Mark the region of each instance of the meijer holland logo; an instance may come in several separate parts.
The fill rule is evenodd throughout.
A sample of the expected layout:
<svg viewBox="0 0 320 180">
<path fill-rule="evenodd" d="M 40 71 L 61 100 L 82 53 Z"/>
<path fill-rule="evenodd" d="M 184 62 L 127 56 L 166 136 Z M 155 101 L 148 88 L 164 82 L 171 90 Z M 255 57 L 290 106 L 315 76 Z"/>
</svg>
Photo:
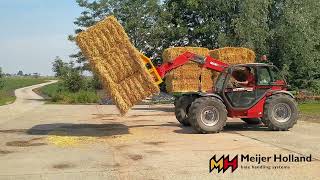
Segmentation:
<svg viewBox="0 0 320 180">
<path fill-rule="evenodd" d="M 224 154 L 218 161 L 215 154 L 210 160 L 209 163 L 209 170 L 210 174 L 214 169 L 217 169 L 218 173 L 223 170 L 223 173 L 228 169 L 231 167 L 231 172 L 234 172 L 238 167 L 238 155 L 237 155 L 231 160 L 229 159 L 229 155 L 225 157 Z"/>
<path fill-rule="evenodd" d="M 239 154 L 241 155 L 237 155 L 232 159 L 230 161 L 229 155 L 226 156 L 224 155 L 218 159 L 215 154 L 210 160 L 209 163 L 209 173 L 213 172 L 216 168 L 218 173 L 222 172 L 224 173 L 230 168 L 231 168 L 231 172 L 234 172 L 239 166 L 239 162 L 244 163 L 252 163 L 248 165 L 241 165 L 240 168 L 243 169 L 263 169 L 261 168 L 268 169 L 286 169 L 290 168 L 290 166 L 281 164 L 279 165 L 274 165 L 270 164 L 270 165 L 267 164 L 272 162 L 279 163 L 293 163 L 310 162 L 312 161 L 312 157 L 311 153 L 309 156 L 290 154 L 285 155 L 279 154 L 275 154 L 272 156 L 264 156 L 260 154 L 253 155 L 245 154 Z"/>
</svg>

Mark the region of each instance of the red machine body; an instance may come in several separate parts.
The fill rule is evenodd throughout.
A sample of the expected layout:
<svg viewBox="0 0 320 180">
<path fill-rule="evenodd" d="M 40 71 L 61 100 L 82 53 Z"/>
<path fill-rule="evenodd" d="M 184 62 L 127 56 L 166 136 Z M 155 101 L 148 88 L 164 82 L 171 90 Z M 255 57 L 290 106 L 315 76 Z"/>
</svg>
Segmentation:
<svg viewBox="0 0 320 180">
<path fill-rule="evenodd" d="M 235 88 L 223 88 L 219 91 L 215 90 L 209 94 L 215 94 L 220 97 L 221 101 L 223 101 L 227 108 L 228 112 L 228 117 L 245 118 L 261 118 L 263 115 L 264 107 L 267 97 L 272 95 L 276 91 L 286 91 L 286 82 L 283 80 L 277 80 L 271 85 L 259 85 L 257 84 L 251 87 Z M 225 63 L 213 58 L 209 56 L 203 57 L 190 52 L 186 52 L 179 56 L 170 63 L 166 63 L 158 67 L 157 70 L 161 78 L 164 78 L 166 74 L 170 71 L 183 65 L 189 61 L 197 62 L 197 63 L 201 64 L 204 68 L 208 68 L 218 72 L 228 74 L 232 74 L 227 70 L 234 68 Z M 265 93 L 261 97 L 256 97 L 255 101 L 250 106 L 246 107 L 237 107 L 230 98 L 226 94 L 230 93 L 234 93 L 242 96 L 250 92 L 257 92 L 261 91 L 265 90 Z M 246 67 L 268 67 L 271 65 L 265 64 L 254 63 L 245 65 L 247 64 L 240 65 Z"/>
<path fill-rule="evenodd" d="M 170 71 L 183 65 L 189 61 L 193 61 L 203 65 L 204 68 L 208 68 L 216 71 L 221 72 L 226 68 L 229 66 L 229 65 L 220 61 L 209 56 L 205 57 L 199 56 L 193 53 L 187 52 L 185 52 L 169 63 L 165 63 L 158 67 L 157 70 L 162 79 L 163 77 L 164 79 L 165 74 Z"/>
</svg>

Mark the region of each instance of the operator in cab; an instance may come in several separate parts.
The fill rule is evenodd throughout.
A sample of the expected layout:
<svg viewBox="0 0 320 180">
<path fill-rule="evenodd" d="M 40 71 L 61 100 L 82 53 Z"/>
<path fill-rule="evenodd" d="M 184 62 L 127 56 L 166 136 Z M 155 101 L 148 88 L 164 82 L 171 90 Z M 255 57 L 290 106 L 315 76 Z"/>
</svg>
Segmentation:
<svg viewBox="0 0 320 180">
<path fill-rule="evenodd" d="M 241 68 L 234 70 L 233 74 L 232 72 L 232 77 L 231 81 L 233 85 L 234 88 L 247 87 L 254 87 L 256 83 L 256 81 L 255 76 L 250 67 L 241 67 Z"/>
<path fill-rule="evenodd" d="M 246 81 L 241 82 L 239 81 L 238 80 L 238 84 L 249 87 L 254 87 L 256 82 L 255 76 L 254 75 L 251 71 L 251 68 L 249 67 L 245 67 L 244 72 L 247 78 Z"/>
</svg>

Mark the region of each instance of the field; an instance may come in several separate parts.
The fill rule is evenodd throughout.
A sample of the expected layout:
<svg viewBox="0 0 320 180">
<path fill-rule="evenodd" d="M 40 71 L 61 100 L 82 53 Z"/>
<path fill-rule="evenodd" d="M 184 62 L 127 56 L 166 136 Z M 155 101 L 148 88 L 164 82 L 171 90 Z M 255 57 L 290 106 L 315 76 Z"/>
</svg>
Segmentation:
<svg viewBox="0 0 320 180">
<path fill-rule="evenodd" d="M 320 117 L 320 102 L 308 102 L 306 103 L 301 103 L 299 106 L 299 110 L 300 108 L 301 113 L 306 114 L 315 115 L 319 115 Z"/>
<path fill-rule="evenodd" d="M 14 90 L 20 88 L 37 84 L 42 83 L 47 81 L 47 79 L 41 78 L 22 77 L 7 77 L 9 78 L 4 78 L 4 85 L 2 89 L 0 89 L 0 105 L 10 104 L 11 103 L 15 101 L 15 99 Z"/>
<path fill-rule="evenodd" d="M 61 85 L 58 83 L 54 83 L 35 90 L 35 92 L 39 94 L 47 99 L 49 103 L 68 104 L 86 104 L 97 103 L 99 102 L 101 98 L 96 91 L 91 89 L 87 90 L 81 90 L 78 92 L 70 92 L 61 88 Z"/>
</svg>

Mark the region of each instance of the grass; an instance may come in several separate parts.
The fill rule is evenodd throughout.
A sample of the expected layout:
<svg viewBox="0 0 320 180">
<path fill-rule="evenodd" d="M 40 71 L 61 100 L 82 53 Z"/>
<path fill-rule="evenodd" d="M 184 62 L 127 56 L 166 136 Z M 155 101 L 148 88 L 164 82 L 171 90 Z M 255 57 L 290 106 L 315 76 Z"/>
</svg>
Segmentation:
<svg viewBox="0 0 320 180">
<path fill-rule="evenodd" d="M 301 103 L 299 104 L 299 108 L 302 114 L 313 115 L 319 115 L 320 117 L 320 102 L 315 101 L 313 102 L 307 102 Z"/>
<path fill-rule="evenodd" d="M 58 83 L 54 83 L 43 87 L 35 91 L 39 94 L 44 97 L 50 102 L 48 103 L 67 104 L 88 104 L 97 103 L 101 100 L 99 96 L 95 90 L 81 90 L 78 92 L 72 92 L 59 88 L 62 86 Z"/>
<path fill-rule="evenodd" d="M 0 105 L 4 105 L 9 104 L 15 101 L 16 97 L 15 98 L 14 92 L 15 90 L 24 87 L 29 86 L 46 82 L 49 79 L 42 78 L 24 77 L 7 77 L 3 79 L 4 83 L 4 85 L 2 89 L 0 89 Z"/>
</svg>

